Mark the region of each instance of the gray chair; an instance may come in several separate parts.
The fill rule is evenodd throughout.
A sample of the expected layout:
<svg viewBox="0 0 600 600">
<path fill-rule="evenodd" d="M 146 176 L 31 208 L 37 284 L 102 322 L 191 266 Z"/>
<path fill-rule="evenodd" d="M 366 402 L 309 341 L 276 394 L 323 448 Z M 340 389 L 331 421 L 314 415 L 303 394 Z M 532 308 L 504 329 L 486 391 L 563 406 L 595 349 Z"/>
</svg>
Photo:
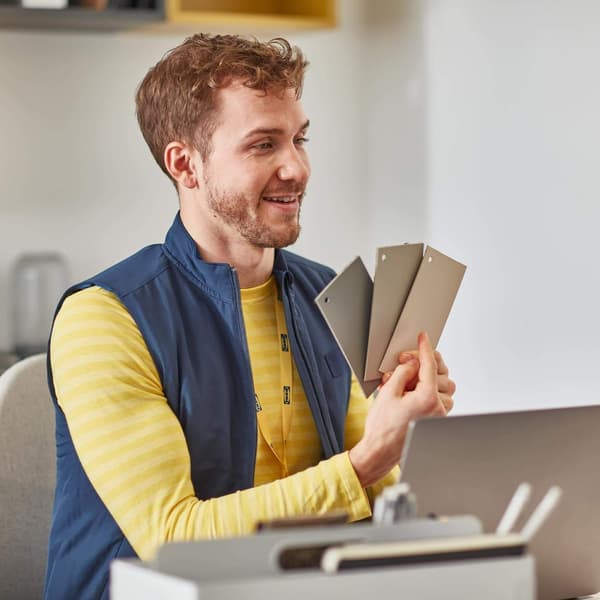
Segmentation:
<svg viewBox="0 0 600 600">
<path fill-rule="evenodd" d="M 20 600 L 42 597 L 47 555 L 47 547 L 55 484 L 55 416 L 46 381 L 46 355 L 40 354 L 23 360 L 12 366 L 0 376 L 0 598 Z"/>
</svg>

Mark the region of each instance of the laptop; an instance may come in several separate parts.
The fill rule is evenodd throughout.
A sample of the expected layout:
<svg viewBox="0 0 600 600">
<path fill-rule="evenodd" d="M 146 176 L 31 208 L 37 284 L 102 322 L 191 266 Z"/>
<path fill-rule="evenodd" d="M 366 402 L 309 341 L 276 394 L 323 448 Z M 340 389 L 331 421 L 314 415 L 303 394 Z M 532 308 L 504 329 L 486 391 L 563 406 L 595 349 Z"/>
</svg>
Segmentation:
<svg viewBox="0 0 600 600">
<path fill-rule="evenodd" d="M 401 462 L 401 481 L 407 482 L 416 495 L 419 516 L 472 514 L 480 519 L 486 532 L 495 530 L 512 495 L 521 482 L 530 482 L 532 494 L 515 529 L 519 531 L 524 521 L 552 485 L 559 485 L 564 491 L 560 502 L 531 542 L 529 549 L 536 559 L 539 600 L 556 600 L 600 592 L 600 405 L 552 409 L 423 419 L 411 423 Z"/>
</svg>

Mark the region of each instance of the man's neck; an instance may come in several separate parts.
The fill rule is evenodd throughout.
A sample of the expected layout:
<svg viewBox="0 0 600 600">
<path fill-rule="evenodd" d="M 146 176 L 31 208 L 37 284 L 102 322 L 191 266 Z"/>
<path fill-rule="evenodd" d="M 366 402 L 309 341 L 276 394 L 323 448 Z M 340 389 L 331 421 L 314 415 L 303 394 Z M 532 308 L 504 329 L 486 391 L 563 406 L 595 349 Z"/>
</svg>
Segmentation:
<svg viewBox="0 0 600 600">
<path fill-rule="evenodd" d="M 239 236 L 232 238 L 217 231 L 212 228 L 206 227 L 202 219 L 196 219 L 187 211 L 181 210 L 181 219 L 186 229 L 194 240 L 204 261 L 211 263 L 224 263 L 229 264 L 236 269 L 239 282 L 241 288 L 249 288 L 258 286 L 267 281 L 272 273 L 274 262 L 274 248 L 261 248 L 250 244 Z"/>
<path fill-rule="evenodd" d="M 216 262 L 229 264 L 236 269 L 240 287 L 244 289 L 258 286 L 266 282 L 272 274 L 274 261 L 274 250 L 270 248 L 259 248 L 251 247 L 247 244 L 239 244 L 233 243 L 214 245 L 209 245 L 196 242 L 203 259 L 207 262 Z"/>
</svg>

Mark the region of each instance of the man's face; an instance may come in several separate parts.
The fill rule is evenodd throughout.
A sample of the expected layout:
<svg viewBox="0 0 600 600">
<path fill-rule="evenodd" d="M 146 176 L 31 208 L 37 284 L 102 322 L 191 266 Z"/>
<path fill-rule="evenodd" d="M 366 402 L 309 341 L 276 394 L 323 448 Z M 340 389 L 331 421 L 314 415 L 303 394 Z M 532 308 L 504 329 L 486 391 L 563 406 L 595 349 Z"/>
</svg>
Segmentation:
<svg viewBox="0 0 600 600">
<path fill-rule="evenodd" d="M 295 242 L 300 232 L 299 216 L 302 199 L 310 172 L 305 146 L 308 121 L 292 88 L 277 94 L 250 89 L 238 82 L 218 91 L 218 122 L 211 140 L 211 150 L 203 166 L 206 202 L 217 229 L 221 235 L 240 237 L 254 246 L 266 248 L 286 246 Z"/>
</svg>

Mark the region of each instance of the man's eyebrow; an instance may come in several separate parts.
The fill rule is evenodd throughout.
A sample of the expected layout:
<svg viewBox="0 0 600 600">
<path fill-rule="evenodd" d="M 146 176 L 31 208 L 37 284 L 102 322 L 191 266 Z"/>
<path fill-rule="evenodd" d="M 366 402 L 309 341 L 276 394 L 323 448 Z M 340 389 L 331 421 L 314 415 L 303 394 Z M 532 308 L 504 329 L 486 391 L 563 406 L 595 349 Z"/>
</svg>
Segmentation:
<svg viewBox="0 0 600 600">
<path fill-rule="evenodd" d="M 244 135 L 244 139 L 247 139 L 256 135 L 280 135 L 284 133 L 284 130 L 280 128 L 267 128 L 259 127 L 249 131 L 249 132 Z M 310 120 L 307 119 L 305 123 L 300 127 L 298 131 L 301 132 L 307 130 L 310 124 Z"/>
</svg>

